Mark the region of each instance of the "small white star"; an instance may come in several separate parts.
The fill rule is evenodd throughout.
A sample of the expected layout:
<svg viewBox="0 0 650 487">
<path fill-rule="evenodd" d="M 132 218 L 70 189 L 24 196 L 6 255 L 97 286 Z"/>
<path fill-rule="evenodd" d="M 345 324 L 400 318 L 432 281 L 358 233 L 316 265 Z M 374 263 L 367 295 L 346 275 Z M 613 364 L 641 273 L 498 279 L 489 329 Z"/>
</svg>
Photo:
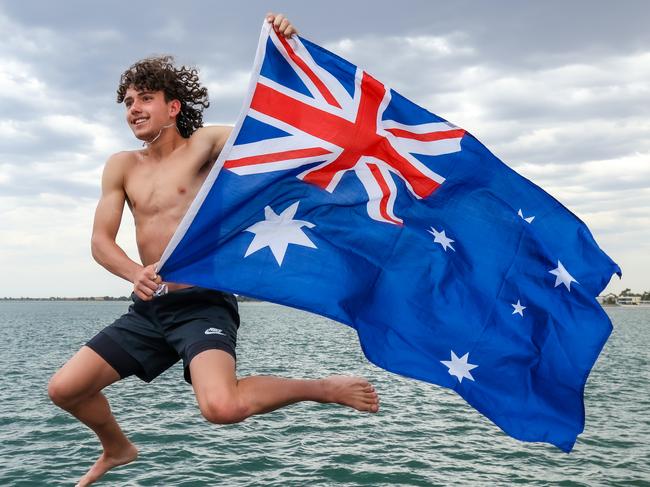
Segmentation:
<svg viewBox="0 0 650 487">
<path fill-rule="evenodd" d="M 535 216 L 525 217 L 524 216 L 521 208 L 518 211 L 518 216 L 519 216 L 528 223 L 530 224 L 534 220 Z"/>
<path fill-rule="evenodd" d="M 571 291 L 570 285 L 572 281 L 573 282 L 580 283 L 575 279 L 573 278 L 558 259 L 558 267 L 548 272 L 556 276 L 556 280 L 554 286 L 555 287 L 559 286 L 560 284 L 564 284 L 567 289 Z"/>
<path fill-rule="evenodd" d="M 265 220 L 256 223 L 244 230 L 255 234 L 254 238 L 247 250 L 244 257 L 247 257 L 253 253 L 263 248 L 268 246 L 271 250 L 278 264 L 282 264 L 288 245 L 293 244 L 313 248 L 317 248 L 300 227 L 305 226 L 312 229 L 315 225 L 310 222 L 299 220 L 293 220 L 300 202 L 296 202 L 277 215 L 270 206 L 265 206 Z"/>
<path fill-rule="evenodd" d="M 467 378 L 473 381 L 475 380 L 469 371 L 479 366 L 474 364 L 468 363 L 468 352 L 459 359 L 456 355 L 452 349 L 451 354 L 451 361 L 441 361 L 441 363 L 448 367 L 449 374 L 455 376 L 461 384 L 463 378 Z"/>
<path fill-rule="evenodd" d="M 520 314 L 523 318 L 523 310 L 526 309 L 526 306 L 522 306 L 520 303 L 520 300 L 518 300 L 516 304 L 511 304 L 514 308 L 514 310 L 512 314 Z"/>
<path fill-rule="evenodd" d="M 443 248 L 446 251 L 448 247 L 455 251 L 455 250 L 451 244 L 454 240 L 447 237 L 444 230 L 440 231 L 441 232 L 436 231 L 432 226 L 431 229 L 427 231 L 434 236 L 434 243 L 439 243 Z"/>
</svg>

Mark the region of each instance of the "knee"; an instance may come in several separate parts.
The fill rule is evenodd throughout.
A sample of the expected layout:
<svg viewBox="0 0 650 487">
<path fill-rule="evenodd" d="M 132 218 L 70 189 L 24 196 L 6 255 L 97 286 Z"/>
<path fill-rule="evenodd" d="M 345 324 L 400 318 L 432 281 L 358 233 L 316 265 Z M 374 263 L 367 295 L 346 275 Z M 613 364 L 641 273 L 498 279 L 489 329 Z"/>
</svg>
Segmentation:
<svg viewBox="0 0 650 487">
<path fill-rule="evenodd" d="M 47 391 L 49 397 L 53 403 L 62 408 L 66 409 L 74 405 L 79 400 L 79 394 L 77 394 L 71 384 L 56 373 L 49 381 Z"/>
<path fill-rule="evenodd" d="M 216 424 L 231 424 L 241 422 L 250 415 L 245 407 L 238 403 L 237 399 L 231 398 L 226 399 L 222 398 L 216 399 L 210 398 L 200 403 L 200 409 L 203 416 L 207 421 Z"/>
</svg>

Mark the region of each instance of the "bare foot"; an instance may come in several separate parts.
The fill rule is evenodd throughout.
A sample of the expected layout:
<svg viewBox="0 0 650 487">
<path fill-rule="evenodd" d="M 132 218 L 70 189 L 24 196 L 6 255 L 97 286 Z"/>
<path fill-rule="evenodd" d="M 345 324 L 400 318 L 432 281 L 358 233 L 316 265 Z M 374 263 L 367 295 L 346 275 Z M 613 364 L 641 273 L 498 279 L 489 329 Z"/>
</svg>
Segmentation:
<svg viewBox="0 0 650 487">
<path fill-rule="evenodd" d="M 105 451 L 89 470 L 79 481 L 76 485 L 76 487 L 84 487 L 89 485 L 96 481 L 112 468 L 129 463 L 136 459 L 138 452 L 137 448 L 133 444 L 129 443 L 129 445 L 117 455 L 107 455 Z"/>
<path fill-rule="evenodd" d="M 368 381 L 361 377 L 341 376 L 331 376 L 323 379 L 324 391 L 324 402 L 335 403 L 351 407 L 360 411 L 377 412 L 379 408 L 379 400 L 374 388 Z"/>
</svg>

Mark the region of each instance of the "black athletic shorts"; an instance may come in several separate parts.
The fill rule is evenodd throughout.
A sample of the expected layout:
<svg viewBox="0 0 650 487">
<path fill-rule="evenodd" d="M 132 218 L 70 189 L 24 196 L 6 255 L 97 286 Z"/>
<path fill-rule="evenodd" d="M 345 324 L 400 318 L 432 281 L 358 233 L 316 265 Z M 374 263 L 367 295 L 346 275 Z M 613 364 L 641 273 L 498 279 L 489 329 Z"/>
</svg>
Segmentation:
<svg viewBox="0 0 650 487">
<path fill-rule="evenodd" d="M 201 352 L 210 349 L 224 350 L 236 358 L 235 350 L 239 318 L 236 298 L 232 294 L 199 287 L 183 288 L 144 302 L 132 293 L 133 303 L 125 314 L 100 332 L 86 344 L 108 362 L 123 378 L 134 374 L 148 383 L 182 358 L 185 380 L 191 384 L 189 365 L 192 358 Z"/>
</svg>

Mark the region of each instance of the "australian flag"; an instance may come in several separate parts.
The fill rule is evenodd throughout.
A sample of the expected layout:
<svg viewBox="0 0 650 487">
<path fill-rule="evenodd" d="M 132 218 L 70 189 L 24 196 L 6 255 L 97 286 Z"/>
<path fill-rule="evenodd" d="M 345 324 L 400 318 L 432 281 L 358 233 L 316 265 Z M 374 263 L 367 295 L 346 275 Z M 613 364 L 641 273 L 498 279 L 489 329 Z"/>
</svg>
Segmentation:
<svg viewBox="0 0 650 487">
<path fill-rule="evenodd" d="M 569 452 L 584 427 L 583 392 L 587 377 L 611 331 L 611 322 L 595 299 L 619 268 L 598 246 L 586 226 L 555 199 L 505 165 L 468 132 L 418 106 L 346 60 L 302 38 L 284 39 L 264 24 L 246 102 L 228 142 L 162 257 L 160 273 L 166 281 L 192 284 L 239 293 L 317 313 L 355 328 L 367 359 L 386 370 L 453 389 L 508 434 L 520 440 L 549 442 Z"/>
</svg>

